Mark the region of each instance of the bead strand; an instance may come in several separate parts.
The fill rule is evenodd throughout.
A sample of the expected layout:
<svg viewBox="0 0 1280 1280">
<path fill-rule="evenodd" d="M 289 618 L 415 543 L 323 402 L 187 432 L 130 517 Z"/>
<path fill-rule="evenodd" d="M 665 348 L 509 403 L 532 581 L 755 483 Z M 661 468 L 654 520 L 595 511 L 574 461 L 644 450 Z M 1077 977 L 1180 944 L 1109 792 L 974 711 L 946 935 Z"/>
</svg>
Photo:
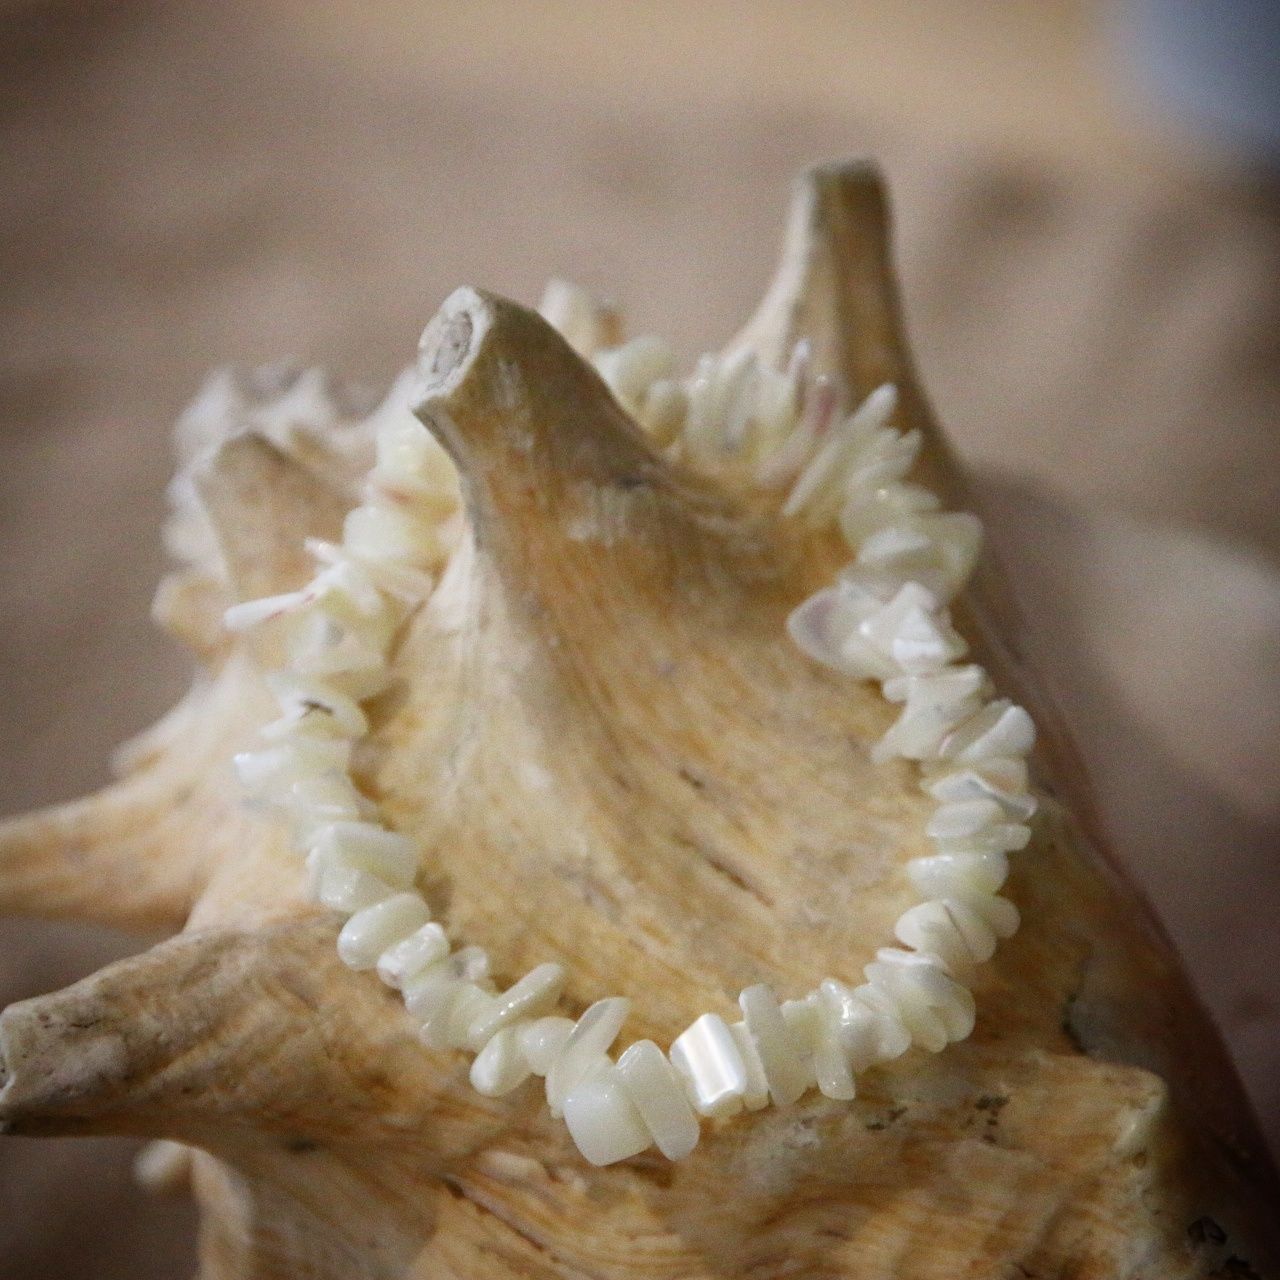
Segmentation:
<svg viewBox="0 0 1280 1280">
<path fill-rule="evenodd" d="M 409 836 L 390 830 L 351 778 L 352 751 L 368 734 L 367 702 L 387 687 L 399 628 L 430 592 L 460 520 L 456 475 L 442 449 L 409 411 L 411 379 L 403 376 L 372 420 L 378 456 L 338 544 L 309 544 L 321 567 L 306 588 L 229 609 L 227 627 L 287 626 L 287 668 L 268 679 L 282 715 L 262 730 L 263 746 L 234 759 L 245 790 L 287 816 L 314 900 L 346 917 L 336 944 L 341 961 L 397 989 L 426 1046 L 470 1051 L 470 1083 L 484 1096 L 501 1097 L 540 1076 L 548 1104 L 590 1163 L 607 1165 L 655 1146 L 672 1161 L 689 1155 L 699 1139 L 699 1120 L 792 1104 L 813 1087 L 832 1100 L 855 1098 L 857 1076 L 916 1047 L 935 1052 L 971 1033 L 975 1006 L 964 979 L 1018 928 L 1017 910 L 998 894 L 1008 873 L 1008 853 L 1026 846 L 1035 809 L 1026 763 L 1035 732 L 1026 711 L 998 698 L 951 623 L 948 607 L 976 562 L 982 531 L 972 515 L 940 512 L 934 495 L 907 480 L 921 441 L 890 426 L 897 392 L 885 385 L 847 415 L 839 386 L 809 375 L 804 343 L 783 372 L 762 367 L 751 355 L 704 356 L 687 382 L 676 380 L 674 355 L 658 338 L 619 343 L 617 317 L 574 286 L 556 283 L 543 305 L 660 448 L 692 459 L 715 452 L 748 462 L 762 485 L 784 489 L 783 515 L 817 527 L 838 523 L 854 557 L 835 582 L 795 609 L 787 629 L 805 655 L 841 673 L 877 682 L 901 714 L 871 752 L 877 763 L 897 757 L 919 763 L 922 788 L 936 805 L 925 830 L 935 852 L 908 862 L 908 876 L 922 898 L 893 925 L 898 946 L 879 949 L 857 986 L 828 977 L 802 999 L 781 1001 L 764 983 L 743 990 L 737 1022 L 706 1012 L 675 1038 L 668 1052 L 645 1039 L 610 1057 L 631 1005 L 622 997 L 600 999 L 574 1020 L 556 1013 L 568 977 L 560 964 L 544 962 L 500 992 L 481 947 L 454 947 L 415 886 L 422 851 Z"/>
</svg>

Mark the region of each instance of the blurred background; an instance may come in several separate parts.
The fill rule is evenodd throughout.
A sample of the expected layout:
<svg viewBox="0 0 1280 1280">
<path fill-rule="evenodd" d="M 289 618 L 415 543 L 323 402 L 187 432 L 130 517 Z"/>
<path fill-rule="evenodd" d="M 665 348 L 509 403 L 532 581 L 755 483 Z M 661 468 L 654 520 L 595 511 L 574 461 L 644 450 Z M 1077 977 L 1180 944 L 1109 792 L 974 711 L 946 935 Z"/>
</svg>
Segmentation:
<svg viewBox="0 0 1280 1280">
<path fill-rule="evenodd" d="M 532 303 L 549 273 L 564 273 L 619 300 L 637 330 L 667 331 L 689 356 L 724 339 L 752 305 L 772 265 L 789 179 L 807 161 L 875 154 L 892 184 L 908 318 L 926 383 L 988 506 L 993 540 L 1013 568 L 1040 654 L 1083 745 L 1123 858 L 1152 897 L 1230 1042 L 1273 1144 L 1280 1139 L 1280 462 L 1280 6 L 1271 1 L 931 0 L 571 3 L 284 1 L 0 0 L 0 732 L 0 813 L 59 801 L 103 783 L 110 748 L 154 719 L 185 686 L 187 662 L 148 622 L 149 597 L 164 565 L 158 540 L 172 421 L 210 366 L 294 356 L 358 380 L 384 381 L 409 359 L 421 328 L 453 285 L 474 282 Z M 130 1143 L 9 1141 L 0 1146 L 0 1269 L 8 1276 L 178 1277 L 192 1268 L 193 1222 L 186 1204 L 148 1199 L 130 1185 Z M 12 921 L 0 923 L 0 1004 L 65 985 L 140 942 L 79 929 Z"/>
</svg>

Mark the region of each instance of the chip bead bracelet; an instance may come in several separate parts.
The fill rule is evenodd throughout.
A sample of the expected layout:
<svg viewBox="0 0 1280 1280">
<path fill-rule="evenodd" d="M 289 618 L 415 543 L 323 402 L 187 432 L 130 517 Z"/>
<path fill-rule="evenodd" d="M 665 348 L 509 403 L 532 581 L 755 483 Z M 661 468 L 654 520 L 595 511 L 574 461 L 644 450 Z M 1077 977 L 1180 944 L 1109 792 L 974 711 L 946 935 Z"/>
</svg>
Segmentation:
<svg viewBox="0 0 1280 1280">
<path fill-rule="evenodd" d="M 699 1140 L 700 1120 L 793 1103 L 813 1087 L 831 1099 L 853 1099 L 858 1075 L 915 1047 L 934 1053 L 971 1034 L 976 1010 L 965 978 L 1019 927 L 1016 907 L 998 894 L 1008 872 L 1008 854 L 1027 845 L 1035 807 L 1026 764 L 1035 729 L 1025 710 L 997 697 L 951 623 L 947 606 L 973 569 L 982 532 L 974 516 L 940 511 L 936 496 L 907 480 L 922 441 L 889 425 L 897 393 L 885 385 L 845 415 L 838 386 L 810 373 L 803 343 L 784 372 L 765 368 L 749 356 L 701 357 L 691 378 L 679 381 L 671 351 L 655 337 L 620 343 L 616 318 L 575 287 L 555 282 L 543 300 L 542 312 L 596 368 L 620 402 L 669 456 L 692 461 L 716 451 L 752 467 L 759 484 L 783 493 L 782 515 L 818 527 L 837 522 L 854 556 L 834 583 L 797 607 L 787 623 L 792 639 L 809 658 L 853 678 L 876 681 L 901 714 L 871 752 L 876 763 L 897 757 L 919 763 L 922 790 L 936 803 L 925 830 L 935 852 L 909 861 L 906 872 L 922 899 L 896 920 L 893 945 L 878 949 L 857 986 L 829 977 L 801 999 L 782 1000 L 764 983 L 740 992 L 738 1021 L 704 1012 L 666 1050 L 644 1039 L 611 1056 L 631 1007 L 623 996 L 598 999 L 575 1020 L 557 1012 L 568 975 L 558 962 L 540 964 L 503 991 L 496 988 L 482 947 L 455 947 L 415 887 L 420 849 L 412 838 L 389 829 L 350 776 L 352 752 L 370 730 L 363 703 L 386 687 L 398 628 L 426 597 L 460 530 L 458 479 L 444 451 L 411 412 L 412 378 L 401 377 L 372 421 L 377 457 L 338 544 L 310 543 L 320 569 L 300 591 L 233 606 L 224 619 L 231 630 L 283 626 L 287 663 L 267 679 L 282 714 L 262 730 L 262 746 L 234 758 L 244 788 L 286 815 L 315 901 L 346 918 L 336 941 L 340 960 L 398 990 L 425 1046 L 474 1053 L 469 1080 L 484 1096 L 504 1096 L 536 1076 L 587 1161 L 605 1166 L 655 1147 L 671 1161 L 688 1156 Z"/>
</svg>

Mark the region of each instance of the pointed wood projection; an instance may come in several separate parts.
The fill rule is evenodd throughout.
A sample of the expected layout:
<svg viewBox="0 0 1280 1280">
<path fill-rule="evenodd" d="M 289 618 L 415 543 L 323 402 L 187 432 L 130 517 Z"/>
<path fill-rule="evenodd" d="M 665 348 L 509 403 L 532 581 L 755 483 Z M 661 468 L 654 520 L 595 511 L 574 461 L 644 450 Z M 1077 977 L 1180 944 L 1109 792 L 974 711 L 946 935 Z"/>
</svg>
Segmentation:
<svg viewBox="0 0 1280 1280">
<path fill-rule="evenodd" d="M 202 1207 L 201 1268 L 206 1280 L 258 1277 L 681 1277 L 1186 1277 L 1274 1275 L 1279 1193 L 1228 1060 L 1165 939 L 1102 849 L 1076 760 L 1034 675 L 1018 659 L 1019 623 L 990 557 L 954 609 L 957 624 L 1001 691 L 1031 709 L 1041 733 L 1034 766 L 1042 805 L 1005 889 L 1023 924 L 972 980 L 978 1019 L 972 1035 L 934 1055 L 917 1048 L 860 1076 L 852 1102 L 820 1095 L 704 1124 L 696 1150 L 672 1164 L 654 1150 L 599 1169 L 585 1162 L 534 1080 L 494 1099 L 470 1087 L 466 1053 L 424 1047 L 398 993 L 334 954 L 340 919 L 310 901 L 305 870 L 280 816 L 244 799 L 229 762 L 276 713 L 266 677 L 286 647 L 271 625 L 233 634 L 219 620 L 228 604 L 300 588 L 314 571 L 304 541 L 335 538 L 373 456 L 373 426 L 291 406 L 289 430 L 242 390 L 209 403 L 176 488 L 171 541 L 185 561 L 157 606 L 164 623 L 198 649 L 202 673 L 185 703 L 120 757 L 123 778 L 99 795 L 0 826 L 0 908 L 172 933 L 170 940 L 54 994 L 12 1005 L 0 1018 L 0 1120 L 16 1135 L 131 1133 L 165 1140 L 143 1167 L 153 1184 L 190 1184 Z M 701 1011 L 736 1018 L 736 992 L 757 982 L 796 997 L 828 975 L 856 979 L 913 898 L 903 867 L 922 852 L 929 807 L 909 762 L 872 763 L 870 750 L 897 715 L 874 684 L 824 669 L 788 639 L 787 617 L 850 558 L 839 532 L 783 515 L 783 494 L 730 455 L 645 434 L 580 350 L 600 343 L 568 314 L 560 328 L 509 301 L 460 289 L 428 329 L 417 369 L 378 414 L 418 410 L 459 470 L 462 510 L 446 520 L 438 585 L 397 634 L 388 687 L 364 704 L 369 724 L 350 768 L 364 798 L 423 850 L 417 885 L 453 939 L 485 947 L 500 987 L 548 960 L 566 966 L 565 1013 L 617 992 L 632 998 L 627 1035 L 668 1045 Z M 856 403 L 886 381 L 900 388 L 896 424 L 926 437 L 916 477 L 963 510 L 966 490 L 911 368 L 892 278 L 884 192 L 870 167 L 815 168 L 798 181 L 781 266 L 758 312 L 727 349 L 779 369 L 804 352 L 810 374 Z"/>
</svg>

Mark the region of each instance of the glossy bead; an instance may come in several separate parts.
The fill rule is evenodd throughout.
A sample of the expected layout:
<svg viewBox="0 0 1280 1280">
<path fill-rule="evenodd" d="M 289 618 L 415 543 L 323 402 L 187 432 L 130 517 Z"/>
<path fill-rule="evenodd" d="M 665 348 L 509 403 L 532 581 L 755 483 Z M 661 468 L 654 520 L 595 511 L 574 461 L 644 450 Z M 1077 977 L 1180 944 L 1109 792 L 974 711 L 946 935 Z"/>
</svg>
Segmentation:
<svg viewBox="0 0 1280 1280">
<path fill-rule="evenodd" d="M 533 1072 L 541 1076 L 546 1075 L 561 1052 L 575 1025 L 573 1020 L 563 1016 L 547 1016 L 521 1025 L 518 1030 L 521 1049 Z"/>
<path fill-rule="evenodd" d="M 382 900 L 350 917 L 339 934 L 337 947 L 340 958 L 348 966 L 358 970 L 374 968 L 381 954 L 428 922 L 429 912 L 425 901 L 417 893 L 401 893 Z"/>
<path fill-rule="evenodd" d="M 533 1072 L 521 1048 L 518 1026 L 505 1026 L 489 1038 L 472 1063 L 469 1076 L 472 1086 L 484 1096 L 497 1097 L 512 1091 L 527 1080 Z"/>
<path fill-rule="evenodd" d="M 748 1087 L 748 1072 L 742 1053 L 729 1027 L 719 1015 L 709 1013 L 701 1016 L 673 1042 L 669 1054 L 673 1066 L 683 1078 L 693 1106 L 700 1114 L 717 1118 L 730 1116 L 743 1108 L 743 1096 Z"/>
<path fill-rule="evenodd" d="M 775 1105 L 784 1106 L 795 1102 L 813 1082 L 813 1077 L 804 1057 L 798 1049 L 781 1014 L 779 1003 L 771 988 L 764 984 L 757 984 L 744 990 L 739 997 L 745 1027 L 762 1065 L 770 1096 Z"/>
<path fill-rule="evenodd" d="M 615 1065 L 601 1056 L 574 1084 L 563 1103 L 563 1115 L 570 1134 L 582 1155 L 593 1165 L 605 1166 L 639 1154 L 652 1144 L 652 1138 Z"/>
<path fill-rule="evenodd" d="M 643 1040 L 631 1045 L 620 1057 L 617 1063 L 618 1074 L 659 1150 L 671 1161 L 682 1159 L 694 1149 L 700 1137 L 699 1124 L 690 1105 L 683 1085 L 667 1057 L 653 1041 Z"/>
<path fill-rule="evenodd" d="M 564 988 L 567 975 L 563 965 L 552 962 L 539 965 L 521 978 L 506 991 L 498 996 L 493 1006 L 470 1030 L 471 1039 L 477 1048 L 485 1044 L 490 1037 L 501 1028 L 520 1019 L 532 1018 L 551 1011 L 555 1006 Z"/>
<path fill-rule="evenodd" d="M 404 835 L 389 831 L 373 822 L 340 821 L 322 826 L 315 834 L 312 841 L 312 857 L 324 865 L 341 864 L 356 867 L 400 888 L 406 888 L 412 883 L 417 871 L 419 852 L 416 842 Z"/>
<path fill-rule="evenodd" d="M 553 1115 L 562 1114 L 567 1097 L 583 1077 L 606 1053 L 617 1037 L 630 1009 L 630 1001 L 621 997 L 607 997 L 589 1006 L 576 1023 L 546 1075 L 546 1096 Z"/>
<path fill-rule="evenodd" d="M 382 981 L 391 987 L 401 988 L 410 980 L 449 955 L 450 946 L 441 924 L 429 922 L 385 951 L 377 960 L 377 971 Z"/>
</svg>

